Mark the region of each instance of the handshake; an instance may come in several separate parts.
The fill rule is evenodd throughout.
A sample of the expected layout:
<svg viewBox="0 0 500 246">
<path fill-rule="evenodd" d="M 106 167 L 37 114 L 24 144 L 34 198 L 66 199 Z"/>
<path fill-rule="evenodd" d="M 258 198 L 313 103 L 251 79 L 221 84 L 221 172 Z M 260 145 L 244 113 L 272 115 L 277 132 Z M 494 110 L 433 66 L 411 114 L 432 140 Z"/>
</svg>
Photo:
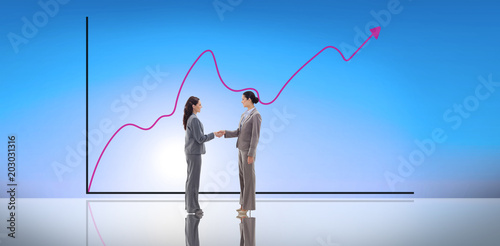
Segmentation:
<svg viewBox="0 0 500 246">
<path fill-rule="evenodd" d="M 223 136 L 225 134 L 225 130 L 221 130 L 217 132 L 214 132 L 215 136 L 219 138 Z"/>
</svg>

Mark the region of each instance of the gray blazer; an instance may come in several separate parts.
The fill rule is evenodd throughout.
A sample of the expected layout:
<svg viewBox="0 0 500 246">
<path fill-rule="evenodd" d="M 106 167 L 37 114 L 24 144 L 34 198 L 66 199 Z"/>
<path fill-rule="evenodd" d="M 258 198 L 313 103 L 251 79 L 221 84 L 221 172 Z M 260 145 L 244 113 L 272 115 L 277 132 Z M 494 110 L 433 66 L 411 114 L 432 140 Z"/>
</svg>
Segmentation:
<svg viewBox="0 0 500 246">
<path fill-rule="evenodd" d="M 260 113 L 255 108 L 246 119 L 242 122 L 244 116 L 244 112 L 241 117 L 239 126 L 237 130 L 231 131 L 226 130 L 225 138 L 229 138 L 238 137 L 236 144 L 236 147 L 240 150 L 244 151 L 248 151 L 248 156 L 255 157 L 256 153 L 256 149 L 259 141 L 261 124 L 262 121 Z"/>
<path fill-rule="evenodd" d="M 214 139 L 214 132 L 207 135 L 204 134 L 204 129 L 202 124 L 195 114 L 192 114 L 188 119 L 186 126 L 185 143 L 185 154 L 205 154 L 206 152 L 204 142 L 210 141 L 210 140 Z"/>
</svg>

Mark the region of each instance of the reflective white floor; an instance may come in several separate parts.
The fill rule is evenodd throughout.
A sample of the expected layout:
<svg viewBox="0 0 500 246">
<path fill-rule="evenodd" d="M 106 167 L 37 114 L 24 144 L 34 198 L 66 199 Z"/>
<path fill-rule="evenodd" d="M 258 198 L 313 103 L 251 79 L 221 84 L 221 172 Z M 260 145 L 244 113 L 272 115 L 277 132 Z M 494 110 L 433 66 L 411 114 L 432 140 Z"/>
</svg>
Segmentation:
<svg viewBox="0 0 500 246">
<path fill-rule="evenodd" d="M 245 245 L 315 245 L 319 246 L 334 245 L 443 245 L 500 245 L 500 199 L 333 199 L 329 200 L 297 199 L 261 199 L 257 201 L 257 210 L 251 213 L 251 218 L 236 219 L 238 204 L 236 200 L 228 200 L 206 201 L 202 203 L 204 214 L 202 218 L 186 215 L 183 200 L 154 200 L 64 199 L 18 199 L 16 210 L 16 239 L 7 237 L 8 201 L 0 198 L 0 203 L 6 205 L 0 207 L 3 224 L 0 228 L 0 245 L 167 245 L 237 245 L 241 242 Z"/>
</svg>

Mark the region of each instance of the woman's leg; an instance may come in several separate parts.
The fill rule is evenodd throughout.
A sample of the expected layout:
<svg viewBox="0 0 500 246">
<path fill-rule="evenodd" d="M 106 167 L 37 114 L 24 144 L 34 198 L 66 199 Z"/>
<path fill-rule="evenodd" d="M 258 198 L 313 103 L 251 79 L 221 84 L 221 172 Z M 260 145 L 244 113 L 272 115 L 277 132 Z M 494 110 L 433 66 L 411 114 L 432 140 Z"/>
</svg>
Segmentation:
<svg viewBox="0 0 500 246">
<path fill-rule="evenodd" d="M 254 167 L 255 161 L 254 157 L 254 163 L 248 165 L 247 155 L 247 151 L 240 151 L 240 159 L 241 163 L 240 167 L 241 167 L 243 175 L 243 187 L 241 195 L 243 201 L 242 202 L 243 210 L 256 210 L 255 197 L 255 187 L 256 183 L 255 178 L 255 171 Z M 240 180 L 241 183 L 241 177 Z"/>
<path fill-rule="evenodd" d="M 244 185 L 243 166 L 242 155 L 241 151 L 238 151 L 239 154 L 238 155 L 239 175 L 240 187 L 240 204 L 242 208 L 243 206 L 243 197 Z"/>
<path fill-rule="evenodd" d="M 198 198 L 199 187 L 201 167 L 201 155 L 186 155 L 187 165 L 187 175 L 186 188 L 185 197 L 186 209 L 188 213 L 194 213 L 196 209 L 200 209 Z"/>
</svg>

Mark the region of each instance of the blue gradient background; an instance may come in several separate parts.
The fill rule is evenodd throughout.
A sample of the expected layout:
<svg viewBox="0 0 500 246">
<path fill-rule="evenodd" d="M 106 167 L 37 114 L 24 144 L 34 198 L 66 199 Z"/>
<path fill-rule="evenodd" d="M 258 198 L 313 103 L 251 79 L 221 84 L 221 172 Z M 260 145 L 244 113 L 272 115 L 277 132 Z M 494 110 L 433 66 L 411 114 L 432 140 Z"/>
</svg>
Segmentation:
<svg viewBox="0 0 500 246">
<path fill-rule="evenodd" d="M 264 102 L 271 101 L 291 75 L 319 50 L 328 45 L 339 47 L 348 58 L 366 37 L 369 28 L 380 25 L 382 29 L 378 40 L 373 39 L 349 62 L 344 62 L 336 51 L 330 49 L 321 54 L 295 77 L 272 106 L 256 104 L 263 119 L 261 137 L 256 159 L 257 191 L 415 191 L 414 197 L 500 197 L 500 86 L 480 92 L 490 94 L 456 126 L 459 113 L 452 112 L 447 120 L 443 114 L 475 96 L 475 89 L 482 84 L 478 77 L 500 82 L 499 65 L 500 8 L 495 1 L 252 1 L 244 0 L 220 18 L 211 1 L 73 1 L 58 5 L 58 10 L 16 53 L 8 38 L 9 32 L 22 36 L 23 16 L 33 23 L 33 16 L 44 9 L 35 1 L 3 1 L 1 5 L 0 59 L 2 64 L 0 130 L 5 142 L 1 152 L 6 156 L 7 135 L 14 134 L 18 137 L 18 183 L 21 197 L 85 197 L 85 157 L 78 152 L 85 142 L 85 17 L 89 16 L 89 130 L 97 132 L 103 120 L 110 122 L 112 131 L 96 134 L 89 153 L 89 171 L 91 175 L 100 152 L 115 130 L 129 122 L 148 128 L 160 115 L 171 113 L 181 81 L 197 56 L 207 49 L 214 50 L 223 79 L 231 87 L 237 89 L 252 87 L 258 89 Z M 97 170 L 91 191 L 183 191 L 186 169 L 183 148 L 182 109 L 187 98 L 192 95 L 200 97 L 204 107 L 199 115 L 206 132 L 236 128 L 243 109 L 240 102 L 242 95 L 225 89 L 218 79 L 211 56 L 205 55 L 192 70 L 181 93 L 177 110 L 173 116 L 161 120 L 153 130 L 145 132 L 129 127 L 121 131 L 109 146 Z M 207 144 L 207 153 L 203 158 L 201 191 L 238 191 L 236 139 L 215 139 Z M 434 129 L 442 129 L 447 138 L 422 163 L 409 169 L 401 169 L 400 157 L 407 159 L 418 147 L 415 142 L 431 138 Z M 161 81 L 149 80 L 154 86 L 124 113 L 122 97 L 137 92 L 151 69 L 168 73 Z M 7 167 L 0 168 L 1 185 L 6 187 Z M 386 176 L 389 172 L 398 176 L 400 181 L 392 186 Z M 284 120 L 281 116 L 284 112 L 294 116 Z"/>
</svg>

